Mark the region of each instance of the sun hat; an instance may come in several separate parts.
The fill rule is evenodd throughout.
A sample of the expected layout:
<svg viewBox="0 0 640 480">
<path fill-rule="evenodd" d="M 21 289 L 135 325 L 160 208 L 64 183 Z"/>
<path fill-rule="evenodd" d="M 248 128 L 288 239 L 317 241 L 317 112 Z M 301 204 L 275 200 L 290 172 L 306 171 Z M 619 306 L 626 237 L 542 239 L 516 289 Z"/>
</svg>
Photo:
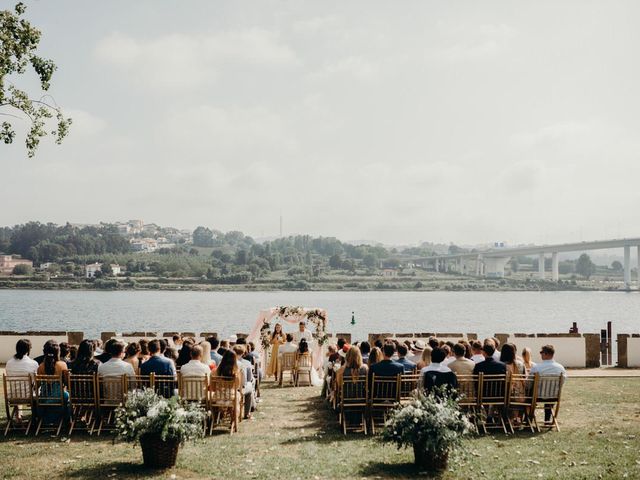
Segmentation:
<svg viewBox="0 0 640 480">
<path fill-rule="evenodd" d="M 236 343 L 238 339 L 237 335 L 235 334 L 234 334 L 229 337 L 229 342 L 232 343 Z"/>
<path fill-rule="evenodd" d="M 412 348 L 412 350 L 417 351 L 423 351 L 425 347 L 425 343 L 421 340 L 416 340 Z"/>
</svg>

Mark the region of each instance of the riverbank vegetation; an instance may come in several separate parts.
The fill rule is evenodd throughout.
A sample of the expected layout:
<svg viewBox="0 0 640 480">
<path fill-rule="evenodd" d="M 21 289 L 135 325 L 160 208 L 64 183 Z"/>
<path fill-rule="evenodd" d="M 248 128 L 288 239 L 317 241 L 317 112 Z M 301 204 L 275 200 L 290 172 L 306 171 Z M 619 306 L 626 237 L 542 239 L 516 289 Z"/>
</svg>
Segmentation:
<svg viewBox="0 0 640 480">
<path fill-rule="evenodd" d="M 34 266 L 17 265 L 10 276 L 0 277 L 0 288 L 91 289 L 287 290 L 438 290 L 472 291 L 477 290 L 621 290 L 621 274 L 619 262 L 613 262 L 612 267 L 596 267 L 586 254 L 575 260 L 562 260 L 559 267 L 561 278 L 560 282 L 544 281 L 537 278 L 537 258 L 519 257 L 512 259 L 507 268 L 505 278 L 487 279 L 461 275 L 453 270 L 452 264 L 446 272 L 434 272 L 433 264 L 420 259 L 433 254 L 462 252 L 460 247 L 424 243 L 417 247 L 394 248 L 367 244 L 352 245 L 330 237 L 293 236 L 258 242 L 240 232 L 222 232 L 199 226 L 192 232 L 150 225 L 138 226 L 132 232 L 128 224 L 107 224 L 76 226 L 69 224 L 61 226 L 49 223 L 30 222 L 23 225 L 0 228 L 0 251 L 33 261 Z M 100 264 L 98 271 L 87 275 L 87 265 Z"/>
</svg>

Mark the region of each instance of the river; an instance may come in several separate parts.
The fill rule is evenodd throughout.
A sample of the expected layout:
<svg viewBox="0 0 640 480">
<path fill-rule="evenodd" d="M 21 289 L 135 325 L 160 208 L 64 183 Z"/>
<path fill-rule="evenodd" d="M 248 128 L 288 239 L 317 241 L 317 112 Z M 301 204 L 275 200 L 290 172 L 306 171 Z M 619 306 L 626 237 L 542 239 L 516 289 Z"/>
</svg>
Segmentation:
<svg viewBox="0 0 640 480">
<path fill-rule="evenodd" d="M 581 332 L 599 332 L 611 319 L 615 333 L 640 333 L 640 297 L 639 293 L 604 292 L 259 292 L 75 291 L 0 290 L 0 330 L 55 330 L 82 331 L 89 336 L 95 336 L 102 331 L 213 331 L 223 335 L 250 330 L 260 310 L 277 305 L 295 305 L 324 308 L 328 311 L 330 332 L 351 332 L 356 339 L 364 339 L 369 332 L 473 332 L 484 336 L 496 333 L 556 333 L 567 332 L 572 323 L 577 322 Z M 351 311 L 355 312 L 356 326 L 351 325 Z"/>
</svg>

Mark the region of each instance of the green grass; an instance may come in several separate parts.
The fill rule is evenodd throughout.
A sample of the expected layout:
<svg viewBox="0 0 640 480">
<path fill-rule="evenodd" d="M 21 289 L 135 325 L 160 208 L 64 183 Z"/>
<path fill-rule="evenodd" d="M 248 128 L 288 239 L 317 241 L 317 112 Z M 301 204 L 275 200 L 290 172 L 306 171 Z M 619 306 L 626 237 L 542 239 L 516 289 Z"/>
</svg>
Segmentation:
<svg viewBox="0 0 640 480">
<path fill-rule="evenodd" d="M 415 478 L 420 473 L 413 469 L 413 452 L 380 443 L 378 438 L 355 434 L 345 437 L 339 432 L 335 417 L 320 399 L 316 388 L 277 388 L 265 386 L 256 420 L 241 422 L 239 434 L 231 436 L 222 432 L 196 444 L 188 444 L 180 453 L 177 467 L 167 472 L 152 472 L 142 469 L 140 449 L 127 444 L 113 443 L 108 435 L 98 438 L 79 433 L 68 442 L 42 435 L 36 438 L 14 435 L 0 441 L 1 477 L 41 479 L 70 478 L 179 478 L 269 479 L 316 478 Z M 466 441 L 466 451 L 456 456 L 442 479 L 486 478 L 491 479 L 598 479 L 640 478 L 640 378 L 574 378 L 566 384 L 560 415 L 561 432 L 510 436 L 498 435 L 475 437 Z"/>
</svg>

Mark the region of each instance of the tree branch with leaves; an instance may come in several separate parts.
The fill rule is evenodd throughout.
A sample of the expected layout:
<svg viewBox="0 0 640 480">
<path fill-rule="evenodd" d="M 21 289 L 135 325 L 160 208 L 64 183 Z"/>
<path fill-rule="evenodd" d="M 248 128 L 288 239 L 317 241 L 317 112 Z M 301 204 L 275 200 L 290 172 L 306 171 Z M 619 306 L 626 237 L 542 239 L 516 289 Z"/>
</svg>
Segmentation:
<svg viewBox="0 0 640 480">
<path fill-rule="evenodd" d="M 13 10 L 0 10 L 0 116 L 9 118 L 0 123 L 0 140 L 7 144 L 12 144 L 16 137 L 15 120 L 23 120 L 28 122 L 29 126 L 25 141 L 28 156 L 33 158 L 42 138 L 50 134 L 54 137 L 56 144 L 60 144 L 69 131 L 72 118 L 65 117 L 61 109 L 55 102 L 51 96 L 46 93 L 36 100 L 9 81 L 9 77 L 25 74 L 30 66 L 39 78 L 42 91 L 47 92 L 50 86 L 51 79 L 57 67 L 52 60 L 42 58 L 36 54 L 42 33 L 22 17 L 27 7 L 22 3 L 18 3 Z M 52 123 L 56 126 L 49 130 Z"/>
</svg>

